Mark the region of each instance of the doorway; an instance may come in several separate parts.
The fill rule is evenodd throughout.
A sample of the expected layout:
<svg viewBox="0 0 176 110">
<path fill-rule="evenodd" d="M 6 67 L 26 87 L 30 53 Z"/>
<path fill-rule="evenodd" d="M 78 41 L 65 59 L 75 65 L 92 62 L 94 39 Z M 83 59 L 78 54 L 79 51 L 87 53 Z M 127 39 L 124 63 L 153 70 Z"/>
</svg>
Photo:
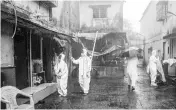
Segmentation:
<svg viewBox="0 0 176 110">
<path fill-rule="evenodd" d="M 24 29 L 20 28 L 19 28 L 15 36 L 14 37 L 14 58 L 15 64 L 16 70 L 15 68 L 16 78 L 16 84 L 17 88 L 21 89 L 25 88 L 29 86 L 28 79 L 28 64 L 27 49 L 27 33 Z"/>
</svg>

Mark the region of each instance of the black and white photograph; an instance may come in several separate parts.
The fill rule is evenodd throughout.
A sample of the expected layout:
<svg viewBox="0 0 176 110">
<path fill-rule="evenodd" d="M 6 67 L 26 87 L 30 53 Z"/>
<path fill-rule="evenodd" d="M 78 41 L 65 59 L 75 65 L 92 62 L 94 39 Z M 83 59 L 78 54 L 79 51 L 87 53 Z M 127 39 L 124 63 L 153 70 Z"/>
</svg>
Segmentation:
<svg viewBox="0 0 176 110">
<path fill-rule="evenodd" d="M 33 109 L 31 110 L 40 109 L 176 109 L 176 0 L 1 0 L 0 11 L 1 23 L 0 30 L 0 44 L 1 82 L 0 93 L 1 109 Z"/>
</svg>

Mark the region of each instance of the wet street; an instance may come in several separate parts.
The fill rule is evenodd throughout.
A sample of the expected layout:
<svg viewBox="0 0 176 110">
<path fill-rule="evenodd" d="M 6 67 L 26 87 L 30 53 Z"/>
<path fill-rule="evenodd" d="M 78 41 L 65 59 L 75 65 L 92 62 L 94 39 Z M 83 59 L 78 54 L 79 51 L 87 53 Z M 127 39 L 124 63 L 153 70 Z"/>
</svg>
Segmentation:
<svg viewBox="0 0 176 110">
<path fill-rule="evenodd" d="M 126 78 L 123 77 L 123 73 L 121 72 L 117 73 L 116 77 L 106 77 L 92 78 L 91 83 L 90 89 L 90 93 L 86 96 L 79 94 L 80 88 L 79 89 L 79 84 L 77 83 L 75 78 L 70 78 L 68 88 L 68 96 L 64 98 L 65 97 L 59 97 L 58 93 L 57 92 L 51 95 L 44 100 L 44 103 L 36 104 L 35 107 L 37 109 L 176 109 L 176 86 L 169 84 L 166 86 L 161 86 L 157 88 L 153 87 L 150 87 L 149 81 L 149 77 L 145 72 L 143 69 L 139 68 L 138 71 L 138 79 L 136 85 L 136 90 L 134 91 L 128 91 L 127 83 L 126 82 Z"/>
</svg>

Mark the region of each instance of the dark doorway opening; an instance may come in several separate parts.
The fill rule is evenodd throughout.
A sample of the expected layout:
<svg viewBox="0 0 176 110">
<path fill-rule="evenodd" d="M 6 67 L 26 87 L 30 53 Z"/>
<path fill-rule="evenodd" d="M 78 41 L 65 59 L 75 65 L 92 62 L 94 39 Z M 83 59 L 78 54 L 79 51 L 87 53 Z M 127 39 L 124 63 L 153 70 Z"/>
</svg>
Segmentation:
<svg viewBox="0 0 176 110">
<path fill-rule="evenodd" d="M 52 82 L 53 81 L 53 77 L 54 75 L 52 71 L 52 55 L 53 57 L 52 46 L 51 48 L 52 45 L 51 40 L 53 39 L 45 37 L 43 39 L 43 68 L 46 74 L 45 75 L 47 83 L 48 82 Z"/>
<path fill-rule="evenodd" d="M 28 80 L 29 82 L 28 78 L 29 80 L 28 75 L 28 64 L 27 49 L 27 33 L 26 29 L 20 28 L 18 28 L 18 29 L 15 36 L 14 37 L 14 58 L 15 64 L 16 70 L 15 68 L 16 74 L 16 84 L 17 88 L 22 89 L 28 87 L 29 85 Z"/>
</svg>

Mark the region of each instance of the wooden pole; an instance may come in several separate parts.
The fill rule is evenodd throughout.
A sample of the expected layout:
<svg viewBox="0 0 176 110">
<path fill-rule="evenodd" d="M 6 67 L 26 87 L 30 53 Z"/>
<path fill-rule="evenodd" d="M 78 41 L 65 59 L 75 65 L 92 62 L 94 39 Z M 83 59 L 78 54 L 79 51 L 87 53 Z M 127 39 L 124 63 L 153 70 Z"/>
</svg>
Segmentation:
<svg viewBox="0 0 176 110">
<path fill-rule="evenodd" d="M 30 77 L 31 88 L 33 83 L 32 70 L 32 51 L 31 46 L 32 48 L 31 39 L 32 30 L 30 30 L 29 43 L 29 48 L 30 58 L 29 56 L 30 60 L 29 58 L 30 64 L 30 75 L 31 79 Z"/>
<path fill-rule="evenodd" d="M 94 43 L 93 48 L 91 60 L 91 64 L 92 64 L 92 61 L 95 48 L 96 41 L 98 33 L 98 32 L 97 30 Z M 92 66 L 93 65 L 91 65 L 91 66 Z"/>
<path fill-rule="evenodd" d="M 40 37 L 40 57 L 43 62 L 43 37 Z"/>
<path fill-rule="evenodd" d="M 26 38 L 27 42 L 27 51 L 28 65 L 28 84 L 29 82 L 28 86 L 30 86 L 31 78 L 30 80 L 31 75 L 30 77 L 30 70 L 31 72 L 30 67 L 30 30 L 27 30 L 27 40 Z"/>
</svg>

